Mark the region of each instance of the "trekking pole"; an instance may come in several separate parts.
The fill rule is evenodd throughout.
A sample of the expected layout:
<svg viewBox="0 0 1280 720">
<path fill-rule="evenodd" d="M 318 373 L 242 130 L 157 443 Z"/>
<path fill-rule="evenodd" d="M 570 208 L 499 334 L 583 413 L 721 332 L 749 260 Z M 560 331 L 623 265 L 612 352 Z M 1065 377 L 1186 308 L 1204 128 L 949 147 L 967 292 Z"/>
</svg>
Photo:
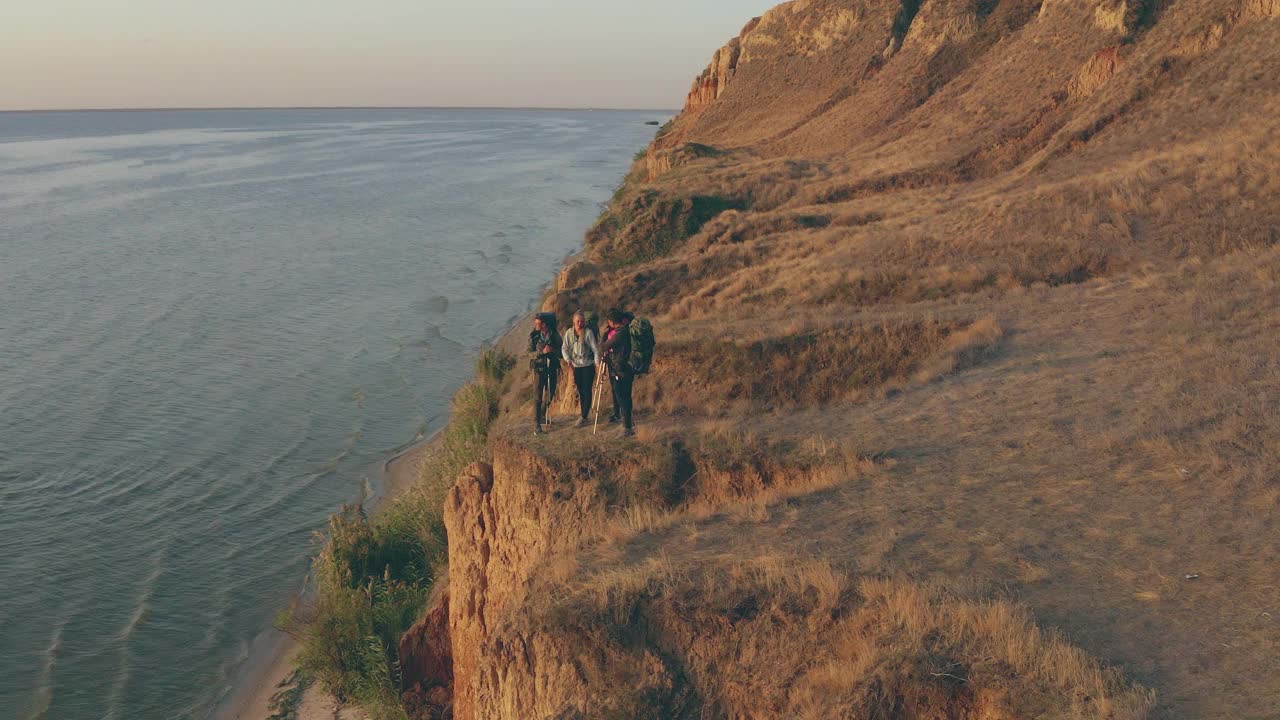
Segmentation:
<svg viewBox="0 0 1280 720">
<path fill-rule="evenodd" d="M 599 401 L 601 382 L 601 376 L 597 365 L 597 372 L 595 380 L 593 384 L 592 401 L 592 408 L 594 415 L 593 435 L 595 435 L 598 429 Z"/>
<path fill-rule="evenodd" d="M 600 404 L 602 393 L 602 389 L 604 381 L 604 372 L 600 372 L 600 367 L 597 367 L 597 374 L 595 391 L 593 394 L 593 402 L 594 418 L 593 435 L 598 434 L 598 423 L 600 408 Z"/>
</svg>

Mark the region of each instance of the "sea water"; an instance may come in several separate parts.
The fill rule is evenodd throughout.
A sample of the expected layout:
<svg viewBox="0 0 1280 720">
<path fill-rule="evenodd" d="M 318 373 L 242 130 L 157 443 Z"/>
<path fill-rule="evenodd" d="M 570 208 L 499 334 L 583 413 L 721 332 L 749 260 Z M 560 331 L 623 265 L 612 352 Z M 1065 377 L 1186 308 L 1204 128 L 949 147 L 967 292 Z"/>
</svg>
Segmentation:
<svg viewBox="0 0 1280 720">
<path fill-rule="evenodd" d="M 476 349 L 527 310 L 608 198 L 663 113 L 457 110 L 249 110 L 38 113 L 0 113 L 0 718 L 96 719 L 204 718 L 228 692 L 252 645 L 301 586 L 316 532 L 341 503 L 361 500 L 377 486 L 380 464 L 394 449 L 443 424 L 450 395 L 471 375 Z"/>
</svg>

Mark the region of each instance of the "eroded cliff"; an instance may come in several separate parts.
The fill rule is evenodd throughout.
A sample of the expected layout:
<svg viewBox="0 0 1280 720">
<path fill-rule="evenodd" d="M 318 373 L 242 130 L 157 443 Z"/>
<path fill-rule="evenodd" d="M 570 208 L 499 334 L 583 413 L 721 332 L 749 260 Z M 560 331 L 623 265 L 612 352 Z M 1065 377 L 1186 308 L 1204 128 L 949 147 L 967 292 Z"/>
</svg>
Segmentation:
<svg viewBox="0 0 1280 720">
<path fill-rule="evenodd" d="M 1022 613 L 1002 603 L 981 602 L 942 587 L 852 576 L 847 569 L 816 561 L 789 562 L 750 546 L 672 556 L 628 546 L 644 533 L 727 513 L 747 522 L 768 517 L 767 506 L 859 479 L 869 481 L 877 476 L 876 462 L 830 448 L 801 453 L 781 447 L 759 456 L 749 448 L 663 446 L 657 451 L 552 460 L 513 443 L 496 446 L 493 463 L 469 467 L 451 491 L 446 510 L 450 539 L 450 593 L 448 633 L 454 661 L 453 717 L 482 718 L 569 718 L 793 717 L 1018 718 L 1039 707 L 1073 707 L 1080 717 L 1142 717 L 1151 697 L 1056 638 L 1039 633 Z M 405 636 L 441 632 L 434 619 Z M 777 456 L 793 458 L 794 466 L 778 465 Z"/>
<path fill-rule="evenodd" d="M 571 706 L 586 711 L 612 674 L 585 677 L 591 670 L 587 657 L 620 673 L 637 661 L 636 687 L 681 692 L 655 654 L 642 652 L 636 657 L 620 650 L 584 644 L 579 636 L 521 630 L 515 623 L 533 608 L 547 608 L 562 589 L 546 577 L 567 579 L 576 551 L 590 540 L 615 536 L 634 520 L 704 510 L 771 493 L 811 490 L 830 481 L 834 458 L 804 458 L 787 467 L 768 457 L 726 457 L 724 453 L 691 449 L 677 442 L 619 451 L 597 445 L 574 449 L 569 455 L 539 453 L 510 441 L 496 443 L 492 465 L 478 464 L 469 468 L 451 489 L 444 513 L 449 534 L 450 594 L 449 621 L 454 677 L 454 711 L 457 717 L 523 717 L 520 710 L 538 717 L 555 717 Z"/>
</svg>

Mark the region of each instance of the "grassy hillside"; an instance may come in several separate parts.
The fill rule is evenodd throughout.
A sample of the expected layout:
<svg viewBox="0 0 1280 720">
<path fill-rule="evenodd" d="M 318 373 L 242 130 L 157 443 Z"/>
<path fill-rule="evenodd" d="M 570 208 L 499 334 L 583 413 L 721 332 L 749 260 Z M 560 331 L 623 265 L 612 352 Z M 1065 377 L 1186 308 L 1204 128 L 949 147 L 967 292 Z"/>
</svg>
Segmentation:
<svg viewBox="0 0 1280 720">
<path fill-rule="evenodd" d="M 1071 717 L 1266 718 L 1280 706 L 1280 411 L 1280 4 L 1272 0 L 991 0 L 906 2 L 795 0 L 750 23 L 696 81 L 685 112 L 661 130 L 588 237 L 584 260 L 564 272 L 545 302 L 555 312 L 622 305 L 654 322 L 660 343 L 653 374 L 636 383 L 639 440 L 587 436 L 562 424 L 544 439 L 530 438 L 525 382 L 504 387 L 488 437 L 532 468 L 520 481 L 532 525 L 554 521 L 529 498 L 586 503 L 527 557 L 505 591 L 527 598 L 499 616 L 474 615 L 484 634 L 468 662 L 495 670 L 469 686 L 459 716 L 493 716 L 513 697 L 595 717 Z M 510 654 L 514 637 L 561 659 L 538 663 Z M 510 480 L 515 461 L 501 459 L 475 489 Z M 449 589 L 493 575 L 479 565 Z"/>
</svg>

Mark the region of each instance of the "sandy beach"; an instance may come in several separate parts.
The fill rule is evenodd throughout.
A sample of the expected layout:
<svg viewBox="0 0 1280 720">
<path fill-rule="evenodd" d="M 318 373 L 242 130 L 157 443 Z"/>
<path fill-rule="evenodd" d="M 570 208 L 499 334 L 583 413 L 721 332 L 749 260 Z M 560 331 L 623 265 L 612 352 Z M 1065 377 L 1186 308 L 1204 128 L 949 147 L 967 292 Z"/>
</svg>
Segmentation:
<svg viewBox="0 0 1280 720">
<path fill-rule="evenodd" d="M 289 686 L 294 670 L 294 660 L 299 649 L 297 639 L 272 629 L 258 646 L 253 649 L 244 675 L 235 689 L 213 714 L 214 720 L 265 720 L 273 715 L 273 699 Z M 399 495 L 412 486 L 418 478 L 421 459 L 438 436 L 437 431 L 389 458 L 383 465 L 381 494 L 374 499 L 376 505 Z M 296 709 L 297 720 L 356 720 L 364 716 L 356 708 L 339 708 L 330 697 L 313 685 L 305 691 Z"/>
</svg>

